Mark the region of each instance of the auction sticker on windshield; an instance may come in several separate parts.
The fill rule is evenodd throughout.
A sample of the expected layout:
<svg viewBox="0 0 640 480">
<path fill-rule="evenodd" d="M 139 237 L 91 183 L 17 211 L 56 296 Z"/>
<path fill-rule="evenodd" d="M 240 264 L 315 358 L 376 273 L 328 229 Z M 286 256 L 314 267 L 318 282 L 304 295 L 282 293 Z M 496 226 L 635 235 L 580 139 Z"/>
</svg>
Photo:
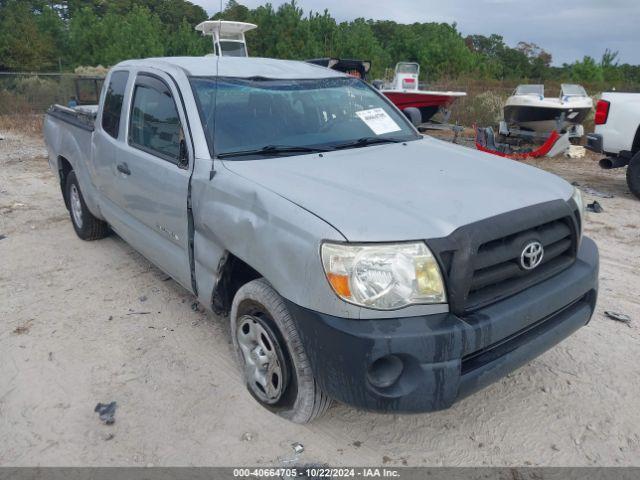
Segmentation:
<svg viewBox="0 0 640 480">
<path fill-rule="evenodd" d="M 355 112 L 358 117 L 377 135 L 380 135 L 393 132 L 400 131 L 401 129 L 397 123 L 381 108 L 374 108 L 372 109 L 364 110 Z"/>
</svg>

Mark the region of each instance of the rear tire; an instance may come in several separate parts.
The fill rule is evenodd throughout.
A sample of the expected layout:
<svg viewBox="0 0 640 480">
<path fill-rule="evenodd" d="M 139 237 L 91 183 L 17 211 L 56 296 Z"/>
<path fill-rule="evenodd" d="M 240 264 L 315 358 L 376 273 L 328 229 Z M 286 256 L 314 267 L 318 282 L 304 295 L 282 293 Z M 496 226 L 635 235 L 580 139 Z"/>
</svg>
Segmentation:
<svg viewBox="0 0 640 480">
<path fill-rule="evenodd" d="M 247 283 L 239 289 L 233 300 L 230 317 L 232 339 L 238 362 L 242 370 L 247 387 L 252 396 L 265 408 L 282 417 L 296 423 L 308 423 L 324 414 L 331 404 L 331 400 L 321 389 L 314 379 L 308 359 L 294 322 L 282 298 L 265 279 L 261 278 Z M 277 371 L 276 381 L 264 387 L 264 372 Z M 256 335 L 263 340 L 255 342 Z M 271 380 L 267 374 L 267 381 Z"/>
<path fill-rule="evenodd" d="M 65 199 L 68 206 L 71 219 L 74 229 L 79 238 L 87 241 L 100 239 L 106 237 L 109 233 L 109 229 L 107 223 L 97 218 L 91 213 L 87 207 L 74 171 L 71 171 L 67 176 L 65 187 Z"/>
<path fill-rule="evenodd" d="M 627 183 L 631 192 L 638 198 L 640 199 L 640 152 L 637 152 L 634 156 L 630 161 L 627 170 L 626 175 Z"/>
</svg>

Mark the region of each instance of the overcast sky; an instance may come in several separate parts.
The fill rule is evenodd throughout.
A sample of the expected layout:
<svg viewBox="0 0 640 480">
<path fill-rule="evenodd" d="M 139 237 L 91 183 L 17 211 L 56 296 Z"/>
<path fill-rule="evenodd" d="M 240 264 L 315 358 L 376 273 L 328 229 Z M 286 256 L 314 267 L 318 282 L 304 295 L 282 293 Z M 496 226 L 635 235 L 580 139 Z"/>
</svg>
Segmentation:
<svg viewBox="0 0 640 480">
<path fill-rule="evenodd" d="M 640 0 L 421 0 L 395 0 L 391 1 L 355 0 L 298 0 L 299 5 L 307 12 L 311 10 L 322 12 L 326 7 L 338 21 L 351 20 L 358 17 L 394 20 L 401 23 L 426 22 L 456 22 L 462 34 L 501 34 L 509 45 L 514 46 L 520 41 L 534 42 L 552 54 L 554 66 L 569 63 L 586 55 L 599 59 L 606 48 L 619 51 L 619 63 L 640 64 Z M 220 9 L 220 0 L 190 0 L 202 6 L 212 15 Z M 267 2 L 258 0 L 237 0 L 242 4 L 252 8 Z M 275 7 L 285 2 L 280 0 L 271 0 Z"/>
</svg>

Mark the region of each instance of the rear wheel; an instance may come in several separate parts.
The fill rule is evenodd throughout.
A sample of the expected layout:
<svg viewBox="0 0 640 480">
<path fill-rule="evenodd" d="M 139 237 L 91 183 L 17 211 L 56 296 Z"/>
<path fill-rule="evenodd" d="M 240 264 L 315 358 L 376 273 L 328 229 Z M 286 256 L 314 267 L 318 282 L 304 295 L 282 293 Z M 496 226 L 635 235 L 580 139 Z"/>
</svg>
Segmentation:
<svg viewBox="0 0 640 480">
<path fill-rule="evenodd" d="M 70 171 L 67 177 L 65 189 L 65 195 L 70 214 L 71 220 L 76 233 L 82 240 L 94 240 L 103 238 L 109 234 L 108 226 L 105 222 L 97 218 L 89 211 L 83 198 L 77 178 L 74 171 Z"/>
<path fill-rule="evenodd" d="M 628 185 L 630 190 L 636 197 L 640 199 L 640 152 L 637 152 L 633 158 L 631 159 L 627 168 L 626 176 Z"/>
<path fill-rule="evenodd" d="M 307 423 L 322 415 L 330 405 L 331 401 L 315 382 L 308 359 L 293 320 L 280 296 L 265 279 L 258 279 L 248 283 L 239 289 L 234 298 L 231 311 L 231 333 L 238 361 L 242 369 L 247 388 L 253 397 L 264 407 L 282 417 L 297 423 Z"/>
</svg>

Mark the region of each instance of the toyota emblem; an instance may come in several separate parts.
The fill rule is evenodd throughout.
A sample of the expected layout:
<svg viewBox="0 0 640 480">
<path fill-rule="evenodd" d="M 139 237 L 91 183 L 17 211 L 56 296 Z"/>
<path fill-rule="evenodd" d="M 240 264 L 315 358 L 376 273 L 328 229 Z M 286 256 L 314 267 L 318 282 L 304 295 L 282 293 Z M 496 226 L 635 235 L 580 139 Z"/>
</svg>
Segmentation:
<svg viewBox="0 0 640 480">
<path fill-rule="evenodd" d="M 520 256 L 520 264 L 523 269 L 527 270 L 531 270 L 539 266 L 542 261 L 544 254 L 544 247 L 540 242 L 536 241 L 532 241 L 527 244 L 524 248 Z"/>
</svg>

